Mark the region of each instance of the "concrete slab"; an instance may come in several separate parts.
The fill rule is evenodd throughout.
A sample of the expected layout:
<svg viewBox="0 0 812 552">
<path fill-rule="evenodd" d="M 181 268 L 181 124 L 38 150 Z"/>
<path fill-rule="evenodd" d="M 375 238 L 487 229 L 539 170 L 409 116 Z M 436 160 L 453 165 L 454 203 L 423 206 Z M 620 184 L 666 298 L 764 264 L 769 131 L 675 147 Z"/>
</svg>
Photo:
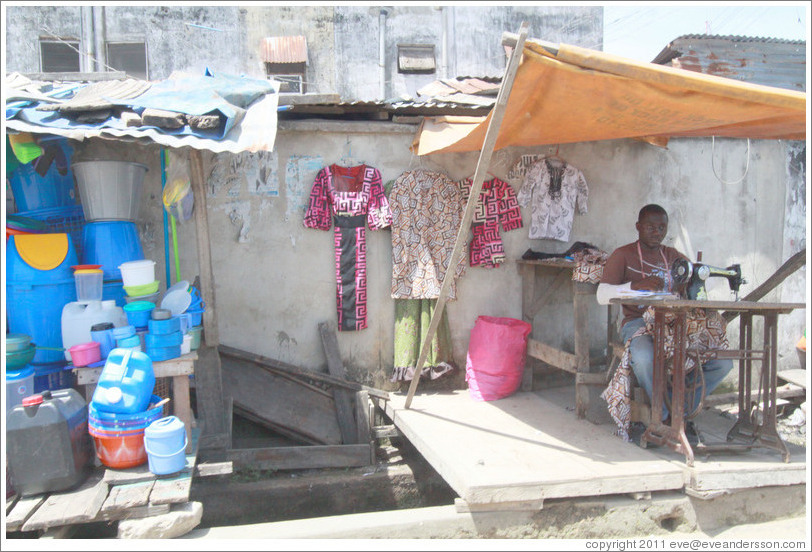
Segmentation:
<svg viewBox="0 0 812 552">
<path fill-rule="evenodd" d="M 682 489 L 686 481 L 686 471 L 674 462 L 656 456 L 648 450 L 626 443 L 611 433 L 611 426 L 600 426 L 576 418 L 575 414 L 534 393 L 520 392 L 499 401 L 474 402 L 465 390 L 415 395 L 410 409 L 404 409 L 406 394 L 390 394 L 386 412 L 398 428 L 457 493 L 469 504 L 478 504 L 533 501 L 555 498 L 589 496 Z"/>
</svg>

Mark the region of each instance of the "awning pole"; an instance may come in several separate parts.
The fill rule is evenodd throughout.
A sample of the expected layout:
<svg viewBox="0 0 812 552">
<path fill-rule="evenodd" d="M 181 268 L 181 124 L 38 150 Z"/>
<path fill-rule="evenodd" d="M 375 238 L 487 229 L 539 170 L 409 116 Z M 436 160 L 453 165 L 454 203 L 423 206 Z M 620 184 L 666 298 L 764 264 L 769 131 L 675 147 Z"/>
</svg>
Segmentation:
<svg viewBox="0 0 812 552">
<path fill-rule="evenodd" d="M 490 166 L 490 162 L 515 76 L 520 62 L 528 29 L 528 22 L 522 22 L 516 46 L 512 52 L 502 84 L 499 90 L 494 109 L 486 132 L 462 221 L 456 239 L 449 266 L 445 274 L 437 302 L 421 350 L 405 403 L 405 409 L 410 408 L 434 334 L 440 321 L 452 282 L 456 276 L 456 269 L 462 253 L 462 245 L 466 240 L 476 204 L 479 198 L 484 178 Z"/>
</svg>

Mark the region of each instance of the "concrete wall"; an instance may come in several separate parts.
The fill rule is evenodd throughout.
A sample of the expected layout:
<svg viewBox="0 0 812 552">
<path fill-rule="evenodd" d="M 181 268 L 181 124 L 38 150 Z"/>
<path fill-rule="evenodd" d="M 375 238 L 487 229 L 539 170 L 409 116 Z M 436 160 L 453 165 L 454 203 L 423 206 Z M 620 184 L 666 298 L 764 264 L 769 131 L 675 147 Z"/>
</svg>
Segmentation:
<svg viewBox="0 0 812 552">
<path fill-rule="evenodd" d="M 674 139 L 666 150 L 631 140 L 561 145 L 559 155 L 584 172 L 590 190 L 588 215 L 576 215 L 569 243 L 527 239 L 527 227 L 503 234 L 508 262 L 496 269 L 468 268 L 458 287 L 459 300 L 448 304 L 455 359 L 464 368 L 469 334 L 478 315 L 521 317 L 521 284 L 516 261 L 526 249 L 561 253 L 575 241 L 588 241 L 607 251 L 636 239 L 634 224 L 639 207 L 657 201 L 669 211 L 671 224 L 666 242 L 694 258 L 701 249 L 705 262 L 719 266 L 740 262 L 746 282 L 741 291 L 742 296 L 767 279 L 791 254 L 805 246 L 805 183 L 797 171 L 791 180 L 788 165 L 797 163 L 798 143 L 751 141 L 748 168 L 746 140 Z M 421 166 L 444 171 L 455 180 L 473 175 L 478 154 L 442 154 L 418 161 L 407 151 L 415 129 L 408 125 L 340 122 L 281 122 L 275 153 L 231 155 L 204 154 L 208 179 L 208 213 L 221 343 L 312 369 L 327 366 L 317 328 L 321 321 L 336 321 L 333 233 L 303 228 L 302 217 L 316 171 L 327 163 L 367 163 L 380 169 L 384 182 L 397 178 L 404 170 Z M 351 379 L 391 390 L 394 303 L 390 297 L 391 265 L 390 230 L 368 232 L 368 330 L 338 333 L 339 348 Z M 149 164 L 140 228 L 146 257 L 158 261 L 157 273 L 165 280 L 158 149 L 96 140 L 77 147 L 76 159 L 113 158 Z M 572 310 L 569 296 L 561 295 L 556 308 L 537 316 L 534 337 L 572 352 Z M 805 311 L 780 318 L 780 367 L 798 367 L 794 344 L 804 330 Z M 179 226 L 181 276 L 191 280 L 198 273 L 194 222 Z M 808 285 L 805 268 L 765 300 L 804 301 Z M 553 148 L 512 148 L 495 153 L 490 171 L 502 178 L 522 153 L 549 153 Z M 596 303 L 590 311 L 591 352 L 601 353 L 605 337 L 605 310 Z M 731 298 L 725 279 L 709 280 L 710 298 Z M 738 323 L 732 322 L 728 333 L 732 346 L 738 342 Z"/>
<path fill-rule="evenodd" d="M 144 41 L 147 46 L 149 80 L 166 79 L 174 70 L 201 73 L 208 67 L 213 71 L 264 78 L 265 71 L 261 56 L 261 40 L 269 36 L 305 35 L 308 45 L 307 92 L 338 93 L 344 101 L 386 99 L 406 94 L 414 96 L 420 87 L 442 77 L 469 76 L 501 76 L 507 60 L 500 38 L 504 31 L 517 32 L 522 21 L 529 21 L 530 36 L 600 49 L 602 45 L 603 8 L 599 7 L 570 7 L 448 6 L 443 8 L 399 6 L 386 8 L 385 31 L 384 89 L 381 88 L 379 18 L 380 8 L 372 6 L 250 6 L 246 7 L 190 6 L 117 6 L 96 7 L 104 12 L 104 28 L 96 31 L 104 34 L 106 41 Z M 82 6 L 12 6 L 7 9 L 7 71 L 40 72 L 38 37 L 82 38 Z M 397 73 L 397 45 L 403 43 L 435 44 L 437 73 L 418 75 Z M 444 10 L 448 50 L 448 74 L 441 74 Z"/>
</svg>

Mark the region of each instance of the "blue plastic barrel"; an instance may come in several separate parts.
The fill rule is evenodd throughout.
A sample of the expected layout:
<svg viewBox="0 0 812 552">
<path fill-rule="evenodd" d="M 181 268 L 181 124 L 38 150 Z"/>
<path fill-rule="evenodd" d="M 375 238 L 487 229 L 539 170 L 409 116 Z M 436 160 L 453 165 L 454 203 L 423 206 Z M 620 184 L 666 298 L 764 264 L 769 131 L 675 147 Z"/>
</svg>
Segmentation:
<svg viewBox="0 0 812 552">
<path fill-rule="evenodd" d="M 114 300 L 116 305 L 123 308 L 127 304 L 126 297 L 126 293 L 123 287 L 123 280 L 120 279 L 116 280 L 109 280 L 105 279 L 103 285 L 102 300 Z"/>
<path fill-rule="evenodd" d="M 86 223 L 83 232 L 82 247 L 83 253 L 82 264 L 102 265 L 104 280 L 122 280 L 121 272 L 118 266 L 125 262 L 144 259 L 143 249 L 135 222 L 129 221 L 98 221 Z"/>
<path fill-rule="evenodd" d="M 78 264 L 76 253 L 68 236 L 64 258 L 59 265 L 49 270 L 40 270 L 31 265 L 22 257 L 17 248 L 16 238 L 27 238 L 31 236 L 10 236 L 7 242 L 6 289 L 6 308 L 9 332 L 29 335 L 37 347 L 62 348 L 61 316 L 64 305 L 70 302 L 76 301 L 76 289 L 71 266 Z M 31 363 L 44 364 L 64 361 L 64 352 L 58 351 L 38 349 Z M 52 234 L 43 234 L 42 236 L 55 236 Z"/>
</svg>

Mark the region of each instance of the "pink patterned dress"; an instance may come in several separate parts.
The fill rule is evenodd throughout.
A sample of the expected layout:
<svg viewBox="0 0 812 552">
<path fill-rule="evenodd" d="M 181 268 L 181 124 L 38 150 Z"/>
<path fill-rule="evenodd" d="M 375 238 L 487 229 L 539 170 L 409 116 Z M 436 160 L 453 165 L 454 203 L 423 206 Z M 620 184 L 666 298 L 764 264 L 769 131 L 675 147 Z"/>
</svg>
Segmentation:
<svg viewBox="0 0 812 552">
<path fill-rule="evenodd" d="M 314 182 L 304 220 L 305 227 L 328 231 L 333 225 L 334 235 L 337 289 L 336 295 L 339 331 L 361 330 L 367 328 L 366 285 L 366 247 L 365 232 L 367 224 L 371 230 L 377 230 L 391 226 L 392 216 L 382 185 L 380 172 L 375 168 L 364 165 L 345 167 L 333 164 L 320 170 Z"/>
<path fill-rule="evenodd" d="M 508 231 L 522 228 L 522 221 L 521 212 L 517 197 L 510 184 L 497 178 L 493 178 L 484 182 L 475 209 L 471 226 L 473 237 L 470 246 L 469 262 L 471 266 L 481 266 L 487 268 L 495 268 L 505 261 L 505 253 L 503 243 L 499 231 L 500 224 L 504 231 Z M 460 188 L 463 203 L 467 203 L 473 182 L 470 177 L 457 183 Z"/>
</svg>

